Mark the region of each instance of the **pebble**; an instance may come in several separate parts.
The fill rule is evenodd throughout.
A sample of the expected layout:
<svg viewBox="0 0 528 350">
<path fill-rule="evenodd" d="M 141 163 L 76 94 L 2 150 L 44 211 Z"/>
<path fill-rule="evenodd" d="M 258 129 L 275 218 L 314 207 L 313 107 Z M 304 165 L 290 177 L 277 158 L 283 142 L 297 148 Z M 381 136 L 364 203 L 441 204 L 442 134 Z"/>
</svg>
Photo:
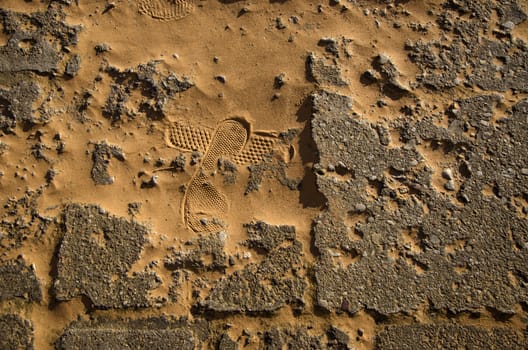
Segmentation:
<svg viewBox="0 0 528 350">
<path fill-rule="evenodd" d="M 383 65 L 389 62 L 389 57 L 387 55 L 383 54 L 379 54 L 378 58 L 378 62 Z"/>
<path fill-rule="evenodd" d="M 521 170 L 521 174 L 523 175 L 527 175 L 528 177 L 528 168 L 522 168 Z"/>
<path fill-rule="evenodd" d="M 512 30 L 515 26 L 515 24 L 511 21 L 507 21 L 502 24 L 502 27 L 508 30 Z"/>
<path fill-rule="evenodd" d="M 275 77 L 274 80 L 274 86 L 276 89 L 280 89 L 285 83 L 285 73 L 281 73 Z"/>
<path fill-rule="evenodd" d="M 214 79 L 222 83 L 223 84 L 227 83 L 226 82 L 226 80 L 225 76 L 221 75 L 218 75 L 214 77 Z"/>
<path fill-rule="evenodd" d="M 451 169 L 447 168 L 446 168 L 442 170 L 442 177 L 443 177 L 448 180 L 452 180 L 453 178 L 453 174 Z"/>
<path fill-rule="evenodd" d="M 285 29 L 286 27 L 286 26 L 283 22 L 281 17 L 277 17 L 275 21 L 276 21 L 276 28 L 280 30 Z"/>
<path fill-rule="evenodd" d="M 453 180 L 449 180 L 446 184 L 445 182 L 444 188 L 449 191 L 454 191 L 455 189 L 455 185 Z"/>
<path fill-rule="evenodd" d="M 355 208 L 356 212 L 363 212 L 367 209 L 366 205 L 362 203 L 357 203 L 359 204 L 356 204 Z"/>
<path fill-rule="evenodd" d="M 248 7 L 245 7 L 241 8 L 238 14 L 238 18 L 239 17 L 249 12 L 249 8 Z"/>
</svg>

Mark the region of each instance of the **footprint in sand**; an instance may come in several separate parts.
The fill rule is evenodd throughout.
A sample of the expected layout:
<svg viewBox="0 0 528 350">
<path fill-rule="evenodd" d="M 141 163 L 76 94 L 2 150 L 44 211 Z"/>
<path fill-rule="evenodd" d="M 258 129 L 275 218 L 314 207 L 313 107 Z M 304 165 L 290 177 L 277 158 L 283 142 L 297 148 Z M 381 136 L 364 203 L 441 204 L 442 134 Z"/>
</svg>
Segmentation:
<svg viewBox="0 0 528 350">
<path fill-rule="evenodd" d="M 228 204 L 226 196 L 217 190 L 208 179 L 209 174 L 214 171 L 219 158 L 224 157 L 232 157 L 240 152 L 248 140 L 248 131 L 242 123 L 236 120 L 226 120 L 221 123 L 214 132 L 201 165 L 191 180 L 184 197 L 183 206 L 183 214 L 185 223 L 193 230 L 197 232 L 201 232 L 205 231 L 209 232 L 221 230 L 223 227 L 219 219 L 228 211 Z"/>
<path fill-rule="evenodd" d="M 138 3 L 138 8 L 140 13 L 147 15 L 155 19 L 166 20 L 176 20 L 184 18 L 193 12 L 195 7 L 194 0 L 140 0 Z"/>
<path fill-rule="evenodd" d="M 229 207 L 227 198 L 211 183 L 210 174 L 214 172 L 220 158 L 230 159 L 238 164 L 255 164 L 263 161 L 265 157 L 271 154 L 276 146 L 277 142 L 276 138 L 259 133 L 254 135 L 250 135 L 248 122 L 241 119 L 229 119 L 220 123 L 215 130 L 196 126 L 180 121 L 173 122 L 167 129 L 166 138 L 167 145 L 185 151 L 197 151 L 206 152 L 200 166 L 188 184 L 183 203 L 183 220 L 187 226 L 196 232 L 212 232 L 224 229 L 220 219 L 224 217 Z"/>
</svg>

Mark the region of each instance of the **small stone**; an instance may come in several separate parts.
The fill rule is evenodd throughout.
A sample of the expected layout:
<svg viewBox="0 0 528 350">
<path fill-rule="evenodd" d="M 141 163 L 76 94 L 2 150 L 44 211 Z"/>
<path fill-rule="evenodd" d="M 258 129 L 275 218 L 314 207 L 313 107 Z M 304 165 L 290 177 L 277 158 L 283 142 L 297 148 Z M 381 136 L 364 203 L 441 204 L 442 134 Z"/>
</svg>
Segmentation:
<svg viewBox="0 0 528 350">
<path fill-rule="evenodd" d="M 236 262 L 235 263 L 235 258 L 233 256 L 229 256 L 228 261 L 228 262 L 230 266 L 234 266 Z"/>
<path fill-rule="evenodd" d="M 222 83 L 223 84 L 227 83 L 226 82 L 226 80 L 225 76 L 221 75 L 218 75 L 214 77 L 214 79 Z"/>
<path fill-rule="evenodd" d="M 284 79 L 285 77 L 285 73 L 281 73 L 275 77 L 274 80 L 274 86 L 276 89 L 280 89 L 285 83 Z"/>
<path fill-rule="evenodd" d="M 47 183 L 51 183 L 57 174 L 57 171 L 55 169 L 51 168 L 49 169 L 48 169 L 45 175 L 45 179 Z"/>
<path fill-rule="evenodd" d="M 359 204 L 356 204 L 355 208 L 356 212 L 360 212 L 360 213 L 365 211 L 367 209 L 366 205 L 362 203 L 357 203 Z"/>
<path fill-rule="evenodd" d="M 281 17 L 277 17 L 275 21 L 276 21 L 276 28 L 280 30 L 285 29 L 286 27 L 286 26 L 283 22 Z"/>
<path fill-rule="evenodd" d="M 521 170 L 521 174 L 523 175 L 528 176 L 528 168 L 522 168 Z"/>
<path fill-rule="evenodd" d="M 110 46 L 104 43 L 99 43 L 101 44 L 97 44 L 94 48 L 96 52 L 96 55 L 98 55 L 102 53 L 107 52 L 111 50 Z"/>
<path fill-rule="evenodd" d="M 469 197 L 465 194 L 461 194 L 459 198 L 460 198 L 460 200 L 464 203 L 469 203 L 470 201 Z"/>
<path fill-rule="evenodd" d="M 435 235 L 431 235 L 429 239 L 429 242 L 430 240 L 431 244 L 436 245 L 440 244 L 441 241 L 440 241 L 439 237 Z"/>
<path fill-rule="evenodd" d="M 208 224 L 208 220 L 204 218 L 201 218 L 200 221 L 201 224 L 205 226 Z"/>
<path fill-rule="evenodd" d="M 378 56 L 378 60 L 379 64 L 383 65 L 388 63 L 390 60 L 388 56 L 384 54 L 379 54 Z"/>
<path fill-rule="evenodd" d="M 155 165 L 156 167 L 160 167 L 164 166 L 165 162 L 165 160 L 164 159 L 160 157 L 161 158 L 159 158 L 155 161 Z"/>
<path fill-rule="evenodd" d="M 143 180 L 141 186 L 141 188 L 152 188 L 158 185 L 158 177 L 159 176 L 155 175 L 151 177 L 150 180 L 147 181 Z"/>
<path fill-rule="evenodd" d="M 362 337 L 364 334 L 364 330 L 361 328 L 360 327 L 357 331 L 359 337 Z"/>
<path fill-rule="evenodd" d="M 367 9 L 366 8 L 363 12 L 365 16 L 368 16 L 370 13 L 371 12 Z"/>
<path fill-rule="evenodd" d="M 245 14 L 249 12 L 249 8 L 248 7 L 244 7 L 242 8 L 241 8 L 237 16 L 238 17 L 240 17 Z"/>
<path fill-rule="evenodd" d="M 449 191 L 454 191 L 455 189 L 455 185 L 453 180 L 449 180 L 446 184 L 445 182 L 444 188 Z"/>
<path fill-rule="evenodd" d="M 502 27 L 507 30 L 511 30 L 514 29 L 515 25 L 512 21 L 507 21 L 502 24 Z"/>
<path fill-rule="evenodd" d="M 442 177 L 448 180 L 452 180 L 453 178 L 453 174 L 451 169 L 447 168 L 446 168 L 442 170 Z"/>
<path fill-rule="evenodd" d="M 65 73 L 68 77 L 72 77 L 76 76 L 80 68 L 81 59 L 79 55 L 75 55 L 66 63 Z"/>
<path fill-rule="evenodd" d="M 109 2 L 105 7 L 105 8 L 102 13 L 103 14 L 107 13 L 107 12 L 116 7 L 116 4 L 113 2 Z"/>
<path fill-rule="evenodd" d="M 378 77 L 377 73 L 371 70 L 368 70 L 363 73 L 362 74 L 360 78 L 362 83 L 365 84 L 372 84 L 378 81 Z"/>
</svg>

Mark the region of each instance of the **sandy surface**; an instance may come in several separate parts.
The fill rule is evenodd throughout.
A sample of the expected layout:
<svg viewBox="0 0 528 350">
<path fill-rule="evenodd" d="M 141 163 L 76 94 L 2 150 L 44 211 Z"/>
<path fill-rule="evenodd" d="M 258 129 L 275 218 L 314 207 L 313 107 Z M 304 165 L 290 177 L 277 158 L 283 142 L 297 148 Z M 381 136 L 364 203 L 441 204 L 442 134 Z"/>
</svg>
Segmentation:
<svg viewBox="0 0 528 350">
<path fill-rule="evenodd" d="M 0 348 L 71 349 L 171 348 L 266 349 L 526 348 L 528 344 L 528 32 L 527 5 L 522 1 L 299 1 L 136 0 L 96 1 L 35 1 L 3 0 L 0 4 L 0 284 Z"/>
</svg>

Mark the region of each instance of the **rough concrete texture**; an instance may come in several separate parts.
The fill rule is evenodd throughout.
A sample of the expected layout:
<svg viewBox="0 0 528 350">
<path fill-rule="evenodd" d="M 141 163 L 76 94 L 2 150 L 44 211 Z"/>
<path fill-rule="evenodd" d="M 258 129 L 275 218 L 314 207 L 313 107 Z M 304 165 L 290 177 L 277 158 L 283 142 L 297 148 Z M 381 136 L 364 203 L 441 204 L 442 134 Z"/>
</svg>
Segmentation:
<svg viewBox="0 0 528 350">
<path fill-rule="evenodd" d="M 77 296 L 87 296 L 95 308 L 117 308 L 146 307 L 152 303 L 147 293 L 158 284 L 156 275 L 151 272 L 134 272 L 130 277 L 128 274 L 131 267 L 138 259 L 146 239 L 148 229 L 134 222 L 112 216 L 104 212 L 102 208 L 93 205 L 87 206 L 72 204 L 66 207 L 62 214 L 63 224 L 63 237 L 58 250 L 57 275 L 53 285 L 54 294 L 57 299 L 62 301 L 69 300 Z"/>
<path fill-rule="evenodd" d="M 119 147 L 114 145 L 110 145 L 103 141 L 103 142 L 94 144 L 94 150 L 92 154 L 92 158 L 93 164 L 91 172 L 92 180 L 98 185 L 110 185 L 115 181 L 114 177 L 109 174 L 108 169 L 111 158 L 115 158 L 121 162 L 125 161 L 125 156 L 123 152 Z"/>
<path fill-rule="evenodd" d="M 345 86 L 349 84 L 341 77 L 341 72 L 339 66 L 334 63 L 327 63 L 325 59 L 316 57 L 313 53 L 308 55 L 306 63 L 307 69 L 307 78 L 317 83 L 317 84 L 339 86 Z"/>
<path fill-rule="evenodd" d="M 273 312 L 288 304 L 300 309 L 304 305 L 303 296 L 306 284 L 300 274 L 301 257 L 302 247 L 301 243 L 295 239 L 295 228 L 291 226 L 272 226 L 262 222 L 257 222 L 246 225 L 249 237 L 247 244 L 259 254 L 263 254 L 263 259 L 259 264 L 252 263 L 247 265 L 241 270 L 236 271 L 232 274 L 219 280 L 212 289 L 210 293 L 201 304 L 205 309 L 219 312 L 240 313 L 266 313 Z"/>
<path fill-rule="evenodd" d="M 3 34 L 7 36 L 7 43 L 0 47 L 0 76 L 3 82 L 0 92 L 0 130 L 6 133 L 12 132 L 18 121 L 26 128 L 33 123 L 48 121 L 45 116 L 37 117 L 33 111 L 33 104 L 41 92 L 38 82 L 32 82 L 30 74 L 35 73 L 52 77 L 56 74 L 62 59 L 68 56 L 64 52 L 77 44 L 80 26 L 70 26 L 65 23 L 65 15 L 60 6 L 50 6 L 44 12 L 22 13 L 0 8 L 0 22 Z M 73 74 L 74 70 L 70 64 L 69 72 Z"/>
<path fill-rule="evenodd" d="M 207 324 L 203 322 L 189 322 L 184 319 L 178 320 L 162 317 L 134 320 L 120 320 L 98 319 L 91 321 L 79 321 L 71 323 L 56 343 L 56 350 L 91 349 L 152 349 L 156 350 L 167 349 L 174 349 L 191 350 L 196 348 L 208 334 Z"/>
<path fill-rule="evenodd" d="M 511 89 L 527 92 L 528 83 L 528 54 L 526 50 L 526 43 L 521 40 L 504 40 L 490 39 L 480 35 L 481 31 L 491 30 L 490 16 L 496 11 L 502 24 L 510 22 L 514 25 L 522 22 L 526 19 L 526 15 L 515 1 L 506 0 L 502 1 L 474 1 L 445 1 L 446 10 L 438 16 L 437 22 L 446 34 L 453 33 L 457 35 L 449 45 L 445 45 L 442 40 L 427 42 L 419 41 L 406 43 L 410 58 L 421 68 L 422 72 L 417 78 L 418 82 L 430 88 L 438 90 L 468 84 L 490 91 L 504 91 Z M 494 30 L 496 37 L 511 37 L 508 28 Z M 456 21 L 456 14 L 472 14 L 473 19 L 468 21 Z"/>
<path fill-rule="evenodd" d="M 31 322 L 23 319 L 17 315 L 9 314 L 0 315 L 0 348 L 7 350 L 16 350 L 23 349 L 30 350 L 34 349 L 33 344 L 33 327 Z"/>
<path fill-rule="evenodd" d="M 125 118 L 134 118 L 136 114 L 143 113 L 149 118 L 154 120 L 163 118 L 164 114 L 164 106 L 167 101 L 176 94 L 188 90 L 195 84 L 186 77 L 180 78 L 174 73 L 162 74 L 155 69 L 159 62 L 155 61 L 151 61 L 134 69 L 126 69 L 122 71 L 115 67 L 109 66 L 102 67 L 103 70 L 113 81 L 110 87 L 110 92 L 103 109 L 103 115 L 114 122 L 118 122 Z M 138 91 L 143 98 L 138 103 L 135 110 L 130 110 L 126 103 L 129 99 L 134 91 Z"/>
<path fill-rule="evenodd" d="M 202 271 L 215 270 L 224 271 L 227 266 L 226 263 L 227 258 L 224 251 L 224 247 L 227 236 L 226 232 L 220 232 L 200 237 L 196 240 L 186 242 L 186 246 L 190 248 L 189 250 L 175 249 L 171 255 L 166 258 L 165 263 L 165 267 L 171 270 L 182 269 L 186 269 L 204 272 Z M 205 261 L 207 256 L 209 256 L 210 263 L 209 264 Z"/>
<path fill-rule="evenodd" d="M 0 301 L 10 300 L 16 298 L 20 298 L 25 299 L 30 302 L 35 301 L 39 302 L 42 298 L 39 282 L 35 274 L 33 266 L 27 266 L 25 262 L 21 257 L 15 260 L 9 260 L 4 263 L 0 263 Z"/>
<path fill-rule="evenodd" d="M 22 196 L 9 198 L 1 204 L 5 210 L 4 214 L 0 217 L 0 247 L 3 253 L 19 248 L 28 240 L 41 238 L 51 226 L 53 219 L 40 213 L 37 207 L 37 203 L 42 193 L 40 190 L 34 191 L 28 190 Z"/>
<path fill-rule="evenodd" d="M 488 308 L 504 313 L 514 313 L 515 305 L 527 302 L 527 289 L 523 282 L 526 278 L 528 227 L 526 222 L 502 204 L 500 198 L 482 196 L 481 188 L 472 190 L 470 186 L 481 186 L 495 179 L 487 179 L 485 173 L 479 177 L 468 175 L 468 179 L 459 186 L 465 191 L 459 194 L 462 205 L 456 205 L 433 189 L 427 169 L 420 166 L 421 156 L 413 144 L 401 148 L 387 147 L 380 142 L 376 126 L 355 120 L 348 111 L 351 102 L 347 97 L 323 91 L 314 95 L 312 127 L 313 136 L 320 153 L 320 169 L 327 169 L 329 165 L 337 164 L 351 177 L 345 180 L 339 179 L 329 171 L 317 176 L 319 189 L 328 200 L 329 210 L 314 221 L 315 244 L 322 256 L 316 270 L 318 305 L 329 310 L 341 310 L 354 313 L 362 309 L 371 309 L 383 314 L 409 312 L 428 301 L 434 309 L 448 309 L 455 312 Z M 511 146 L 505 149 L 509 157 L 508 168 L 515 174 L 515 158 L 525 159 L 527 153 L 516 140 L 522 127 L 513 133 L 506 127 L 511 134 L 508 138 L 498 135 L 490 141 L 467 141 L 468 146 L 474 144 L 467 167 L 476 171 L 488 166 L 482 159 L 484 149 L 493 149 L 496 143 L 508 140 Z M 435 126 L 430 124 L 411 129 L 421 132 L 421 140 L 441 141 L 445 135 L 435 135 Z M 406 199 L 400 197 L 388 184 L 391 176 L 415 194 Z M 357 260 L 347 266 L 339 266 L 332 262 L 336 253 Z M 368 200 L 365 195 L 368 186 L 375 186 L 379 194 L 376 200 Z M 517 122 L 520 108 L 517 104 L 511 117 L 505 125 Z M 384 205 L 389 202 L 395 203 L 397 210 L 388 212 Z M 494 175 L 501 170 L 500 164 L 490 164 Z M 513 196 L 505 183 L 504 196 Z M 345 225 L 347 220 L 355 220 L 354 226 Z M 427 213 L 423 209 L 424 203 L 429 209 Z M 493 217 L 483 214 L 493 212 Z"/>
<path fill-rule="evenodd" d="M 294 350 L 307 349 L 324 349 L 319 336 L 310 336 L 307 332 L 307 330 L 302 328 L 284 329 L 274 328 L 263 333 L 262 340 L 262 348 L 268 350 L 285 348 Z"/>
<path fill-rule="evenodd" d="M 11 131 L 17 124 L 19 122 L 26 125 L 34 121 L 32 110 L 32 105 L 39 95 L 39 88 L 37 84 L 20 81 L 22 82 L 15 83 L 8 89 L 0 89 L 0 130 L 7 133 Z"/>
<path fill-rule="evenodd" d="M 445 323 L 445 324 L 400 325 L 384 327 L 379 333 L 376 339 L 376 349 L 415 349 L 419 350 L 434 349 L 456 349 L 460 348 L 473 349 L 509 349 L 514 350 L 519 349 L 525 349 L 526 344 L 526 340 L 524 336 L 507 328 L 493 328 L 489 329 L 472 326 L 463 326 Z"/>
</svg>

